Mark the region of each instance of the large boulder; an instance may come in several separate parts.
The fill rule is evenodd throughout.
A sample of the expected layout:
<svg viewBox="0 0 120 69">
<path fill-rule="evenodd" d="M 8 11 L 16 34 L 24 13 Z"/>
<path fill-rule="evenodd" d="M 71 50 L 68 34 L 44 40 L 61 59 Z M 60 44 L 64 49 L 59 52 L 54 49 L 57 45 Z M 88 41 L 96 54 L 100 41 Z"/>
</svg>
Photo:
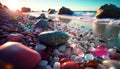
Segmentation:
<svg viewBox="0 0 120 69">
<path fill-rule="evenodd" d="M 38 19 L 47 19 L 47 18 L 43 12 L 42 14 L 39 14 L 41 15 L 36 18 Z"/>
<path fill-rule="evenodd" d="M 116 6 L 112 4 L 106 4 L 102 6 L 97 10 L 97 12 L 96 17 L 99 18 L 120 18 L 120 8 L 119 8 Z"/>
<path fill-rule="evenodd" d="M 63 7 L 60 9 L 59 10 L 58 14 L 62 14 L 71 15 L 73 14 L 73 11 L 68 8 L 64 7 Z"/>
<path fill-rule="evenodd" d="M 40 33 L 38 37 L 40 42 L 48 46 L 57 46 L 65 43 L 65 41 L 66 43 L 69 38 L 70 37 L 66 34 L 60 31 L 46 31 L 48 32 L 44 32 Z"/>
<path fill-rule="evenodd" d="M 49 9 L 48 12 L 48 14 L 54 14 L 56 12 L 55 9 Z"/>
<path fill-rule="evenodd" d="M 21 12 L 31 12 L 31 9 L 26 7 L 22 7 L 21 10 Z"/>
<path fill-rule="evenodd" d="M 35 24 L 34 23 L 35 27 L 44 28 L 49 28 L 50 26 L 48 20 L 44 19 L 42 19 L 38 20 Z"/>
<path fill-rule="evenodd" d="M 7 64 L 9 63 L 10 64 L 15 68 L 13 69 L 34 69 L 39 62 L 40 62 L 41 58 L 41 57 L 38 52 L 35 51 L 31 49 L 20 43 L 16 42 L 8 42 L 0 46 L 0 64 L 4 63 L 5 65 L 2 65 L 5 66 Z"/>
</svg>

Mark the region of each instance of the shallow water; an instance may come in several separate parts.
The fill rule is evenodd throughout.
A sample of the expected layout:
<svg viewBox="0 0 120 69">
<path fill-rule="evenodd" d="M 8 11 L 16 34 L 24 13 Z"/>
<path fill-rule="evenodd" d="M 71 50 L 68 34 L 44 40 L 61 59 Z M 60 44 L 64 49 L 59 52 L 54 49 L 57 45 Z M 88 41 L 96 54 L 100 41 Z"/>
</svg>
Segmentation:
<svg viewBox="0 0 120 69">
<path fill-rule="evenodd" d="M 62 23 L 67 23 L 68 24 L 76 27 L 83 31 L 86 31 L 90 29 L 93 30 L 94 33 L 100 37 L 100 39 L 104 40 L 105 41 L 107 42 L 105 43 L 103 43 L 109 47 L 117 47 L 115 46 L 120 47 L 120 32 L 119 34 L 120 30 L 120 27 L 116 26 L 109 25 L 108 23 L 108 25 L 101 23 L 103 24 L 97 23 L 96 24 L 93 20 L 94 17 L 92 13 L 92 17 L 89 13 L 89 15 L 85 15 L 83 14 L 85 13 L 81 14 L 85 16 L 80 16 L 82 15 L 78 16 L 68 16 L 60 15 L 60 16 L 55 14 L 51 15 L 47 15 L 48 18 L 54 19 L 60 21 Z M 39 16 L 40 14 L 40 12 L 36 12 L 34 13 L 35 12 L 30 13 L 28 13 L 35 16 Z M 44 13 L 46 14 L 45 11 Z"/>
</svg>

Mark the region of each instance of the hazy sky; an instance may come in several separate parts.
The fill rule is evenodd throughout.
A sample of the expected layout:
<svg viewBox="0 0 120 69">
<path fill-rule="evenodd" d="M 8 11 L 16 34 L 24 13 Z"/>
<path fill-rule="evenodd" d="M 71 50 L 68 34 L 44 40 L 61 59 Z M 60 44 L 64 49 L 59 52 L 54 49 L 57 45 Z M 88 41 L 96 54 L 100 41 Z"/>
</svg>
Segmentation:
<svg viewBox="0 0 120 69">
<path fill-rule="evenodd" d="M 29 7 L 33 10 L 37 10 L 35 11 L 40 10 L 48 10 L 48 8 L 52 8 L 57 10 L 63 6 L 67 7 L 73 10 L 79 10 L 77 11 L 86 10 L 96 10 L 102 5 L 103 5 L 107 3 L 111 3 L 117 5 L 119 8 L 120 6 L 120 0 L 0 0 L 0 2 L 1 2 L 6 5 L 10 8 L 12 7 L 20 9 L 21 7 L 26 6 L 24 7 Z M 17 1 L 15 3 L 11 1 Z"/>
</svg>

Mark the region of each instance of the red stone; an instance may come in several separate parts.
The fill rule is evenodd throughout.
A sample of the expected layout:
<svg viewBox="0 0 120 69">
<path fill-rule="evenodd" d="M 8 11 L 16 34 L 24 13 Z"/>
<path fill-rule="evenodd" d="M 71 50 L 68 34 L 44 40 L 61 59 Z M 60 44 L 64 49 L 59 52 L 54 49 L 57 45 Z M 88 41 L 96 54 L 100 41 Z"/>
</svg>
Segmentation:
<svg viewBox="0 0 120 69">
<path fill-rule="evenodd" d="M 13 64 L 14 69 L 34 69 L 35 66 L 40 62 L 41 58 L 41 57 L 38 52 L 35 51 L 31 49 L 20 43 L 16 42 L 8 42 L 0 46 L 0 60 L 11 63 L 12 66 Z"/>
<path fill-rule="evenodd" d="M 61 65 L 61 69 L 82 69 L 84 68 L 77 63 L 72 61 L 67 61 L 69 62 L 66 62 Z"/>
<path fill-rule="evenodd" d="M 67 58 L 63 58 L 60 60 L 60 64 L 62 64 L 70 60 Z"/>
<path fill-rule="evenodd" d="M 120 55 L 116 55 L 109 57 L 114 60 L 116 60 L 120 59 Z"/>
<path fill-rule="evenodd" d="M 97 62 L 93 60 L 90 60 L 86 62 L 86 67 L 98 67 L 98 63 Z"/>
</svg>

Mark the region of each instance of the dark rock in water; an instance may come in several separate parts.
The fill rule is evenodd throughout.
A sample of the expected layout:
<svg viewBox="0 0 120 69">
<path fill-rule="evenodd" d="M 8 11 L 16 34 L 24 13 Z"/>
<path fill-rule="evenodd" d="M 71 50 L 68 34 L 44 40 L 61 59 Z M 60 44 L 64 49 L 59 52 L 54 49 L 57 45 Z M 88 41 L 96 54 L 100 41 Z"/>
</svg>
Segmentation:
<svg viewBox="0 0 120 69">
<path fill-rule="evenodd" d="M 63 14 L 72 15 L 73 13 L 73 11 L 68 8 L 64 7 L 63 7 L 59 10 L 58 14 Z"/>
<path fill-rule="evenodd" d="M 48 32 L 43 32 L 39 34 L 39 38 L 38 36 L 40 42 L 46 45 L 51 46 L 57 46 L 61 44 L 64 44 L 66 41 L 67 43 L 67 41 L 69 38 L 70 37 L 66 34 L 60 31 L 46 31 Z"/>
<path fill-rule="evenodd" d="M 105 43 L 107 42 L 103 40 L 99 40 L 99 42 L 104 43 Z"/>
<path fill-rule="evenodd" d="M 99 18 L 120 18 L 120 8 L 119 8 L 116 6 L 112 4 L 106 4 L 102 6 L 97 10 L 97 12 L 96 17 Z"/>
<path fill-rule="evenodd" d="M 36 18 L 38 19 L 47 19 L 45 15 L 46 14 L 42 14 L 38 17 Z"/>
<path fill-rule="evenodd" d="M 13 65 L 14 69 L 34 69 L 35 66 L 40 62 L 41 58 L 41 57 L 38 52 L 35 51 L 31 49 L 20 43 L 16 42 L 8 42 L 0 46 L 0 60 L 5 61 L 3 62 L 11 63 L 9 64 Z"/>
<path fill-rule="evenodd" d="M 35 23 L 35 27 L 45 28 L 49 28 L 50 26 L 48 22 L 48 20 L 44 19 L 40 19 L 39 21 Z"/>
<path fill-rule="evenodd" d="M 54 14 L 56 12 L 55 9 L 49 9 L 48 12 L 48 14 Z"/>
</svg>

